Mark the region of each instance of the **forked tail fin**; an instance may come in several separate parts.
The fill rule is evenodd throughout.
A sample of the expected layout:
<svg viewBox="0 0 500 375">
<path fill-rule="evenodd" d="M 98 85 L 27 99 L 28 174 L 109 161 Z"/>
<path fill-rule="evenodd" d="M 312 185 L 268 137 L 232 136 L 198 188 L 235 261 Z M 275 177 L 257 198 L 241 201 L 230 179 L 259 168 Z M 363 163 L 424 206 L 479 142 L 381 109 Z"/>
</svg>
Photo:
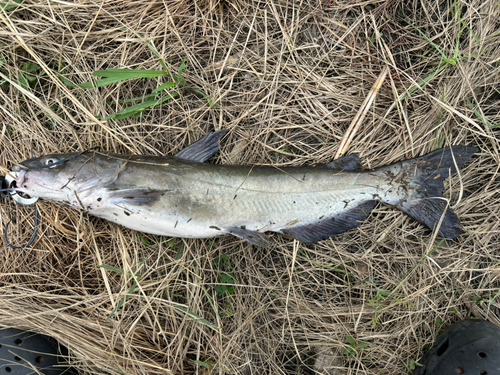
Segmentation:
<svg viewBox="0 0 500 375">
<path fill-rule="evenodd" d="M 418 158 L 413 159 L 402 162 L 402 167 L 414 176 L 413 182 L 416 186 L 413 194 L 406 200 L 399 203 L 397 207 L 413 218 L 431 229 L 435 229 L 439 226 L 438 232 L 439 236 L 452 239 L 458 237 L 462 231 L 459 219 L 449 206 L 443 195 L 444 186 L 443 181 L 452 174 L 456 173 L 457 169 L 462 169 L 470 159 L 478 150 L 476 147 L 460 146 L 453 146 L 440 149 Z"/>
</svg>

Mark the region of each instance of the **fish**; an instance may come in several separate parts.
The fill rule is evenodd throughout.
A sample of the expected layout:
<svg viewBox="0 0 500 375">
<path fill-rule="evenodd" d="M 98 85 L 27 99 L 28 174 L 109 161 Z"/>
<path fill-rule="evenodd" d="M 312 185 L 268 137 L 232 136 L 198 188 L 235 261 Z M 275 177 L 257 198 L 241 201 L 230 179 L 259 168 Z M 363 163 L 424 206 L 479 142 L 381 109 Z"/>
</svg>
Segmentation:
<svg viewBox="0 0 500 375">
<path fill-rule="evenodd" d="M 13 170 L 19 172 L 15 190 L 20 193 L 69 206 L 140 232 L 170 237 L 193 238 L 207 238 L 232 235 L 260 247 L 269 247 L 270 241 L 266 232 L 274 232 L 305 243 L 315 243 L 360 226 L 379 202 L 400 210 L 444 238 L 454 239 L 460 236 L 462 229 L 459 219 L 443 196 L 444 180 L 465 166 L 478 149 L 474 147 L 460 145 L 442 148 L 426 155 L 369 170 L 362 170 L 359 155 L 349 155 L 325 164 L 312 166 L 282 167 L 251 165 L 222 165 L 205 162 L 219 150 L 219 140 L 227 131 L 209 132 L 202 138 L 173 156 L 124 155 L 90 150 L 86 152 L 45 155 L 20 162 Z"/>
</svg>

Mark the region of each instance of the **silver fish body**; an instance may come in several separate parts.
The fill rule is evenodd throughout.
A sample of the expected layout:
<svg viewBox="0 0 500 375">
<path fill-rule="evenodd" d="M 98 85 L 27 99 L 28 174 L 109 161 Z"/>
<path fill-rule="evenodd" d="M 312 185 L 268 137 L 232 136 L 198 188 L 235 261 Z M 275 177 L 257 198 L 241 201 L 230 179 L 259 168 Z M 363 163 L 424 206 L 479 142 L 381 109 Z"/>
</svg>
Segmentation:
<svg viewBox="0 0 500 375">
<path fill-rule="evenodd" d="M 457 146 L 436 151 L 426 156 L 367 171 L 356 170 L 356 157 L 348 157 L 335 163 L 313 167 L 288 167 L 218 165 L 202 163 L 219 148 L 214 145 L 221 134 L 211 133 L 212 139 L 204 143 L 205 138 L 174 157 L 119 155 L 94 152 L 75 154 L 50 155 L 22 162 L 17 186 L 18 191 L 40 198 L 69 205 L 134 230 L 165 236 L 203 238 L 231 234 L 260 246 L 268 246 L 265 231 L 274 231 L 305 242 L 316 242 L 360 225 L 379 201 L 395 206 L 432 229 L 437 227 L 441 236 L 454 239 L 460 232 L 459 220 L 442 198 L 443 180 L 457 167 L 462 167 L 477 149 L 469 147 Z"/>
</svg>

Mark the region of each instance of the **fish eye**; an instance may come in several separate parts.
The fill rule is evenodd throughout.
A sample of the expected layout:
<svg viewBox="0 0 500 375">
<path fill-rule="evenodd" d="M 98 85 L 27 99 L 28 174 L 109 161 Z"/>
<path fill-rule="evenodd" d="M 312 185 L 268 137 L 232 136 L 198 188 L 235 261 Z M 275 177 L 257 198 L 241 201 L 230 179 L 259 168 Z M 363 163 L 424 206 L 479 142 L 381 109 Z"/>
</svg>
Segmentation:
<svg viewBox="0 0 500 375">
<path fill-rule="evenodd" d="M 58 162 L 57 158 L 53 157 L 51 157 L 46 159 L 45 158 L 44 164 L 50 168 L 53 168 L 57 166 L 58 165 L 52 165 Z"/>
</svg>

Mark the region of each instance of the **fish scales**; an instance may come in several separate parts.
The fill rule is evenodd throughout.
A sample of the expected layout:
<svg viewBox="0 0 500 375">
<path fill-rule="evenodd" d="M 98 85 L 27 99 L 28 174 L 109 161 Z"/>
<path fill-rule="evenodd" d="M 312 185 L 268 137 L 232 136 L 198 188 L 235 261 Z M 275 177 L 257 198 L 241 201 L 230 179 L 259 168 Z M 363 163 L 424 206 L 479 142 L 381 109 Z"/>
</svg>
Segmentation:
<svg viewBox="0 0 500 375">
<path fill-rule="evenodd" d="M 306 242 L 315 242 L 356 227 L 367 218 L 378 201 L 400 209 L 446 238 L 456 238 L 461 232 L 460 222 L 443 198 L 443 181 L 458 168 L 462 168 L 476 151 L 475 147 L 457 146 L 442 149 L 421 157 L 366 171 L 359 170 L 359 157 L 352 155 L 328 164 L 314 167 L 288 167 L 219 165 L 204 163 L 218 148 L 218 140 L 224 132 L 215 132 L 207 135 L 199 141 L 172 157 L 122 155 L 94 152 L 48 155 L 21 162 L 17 169 L 20 173 L 17 183 L 17 191 L 63 204 L 142 232 L 168 236 L 200 238 L 231 234 L 260 246 L 269 244 L 264 232 L 273 231 Z"/>
</svg>

